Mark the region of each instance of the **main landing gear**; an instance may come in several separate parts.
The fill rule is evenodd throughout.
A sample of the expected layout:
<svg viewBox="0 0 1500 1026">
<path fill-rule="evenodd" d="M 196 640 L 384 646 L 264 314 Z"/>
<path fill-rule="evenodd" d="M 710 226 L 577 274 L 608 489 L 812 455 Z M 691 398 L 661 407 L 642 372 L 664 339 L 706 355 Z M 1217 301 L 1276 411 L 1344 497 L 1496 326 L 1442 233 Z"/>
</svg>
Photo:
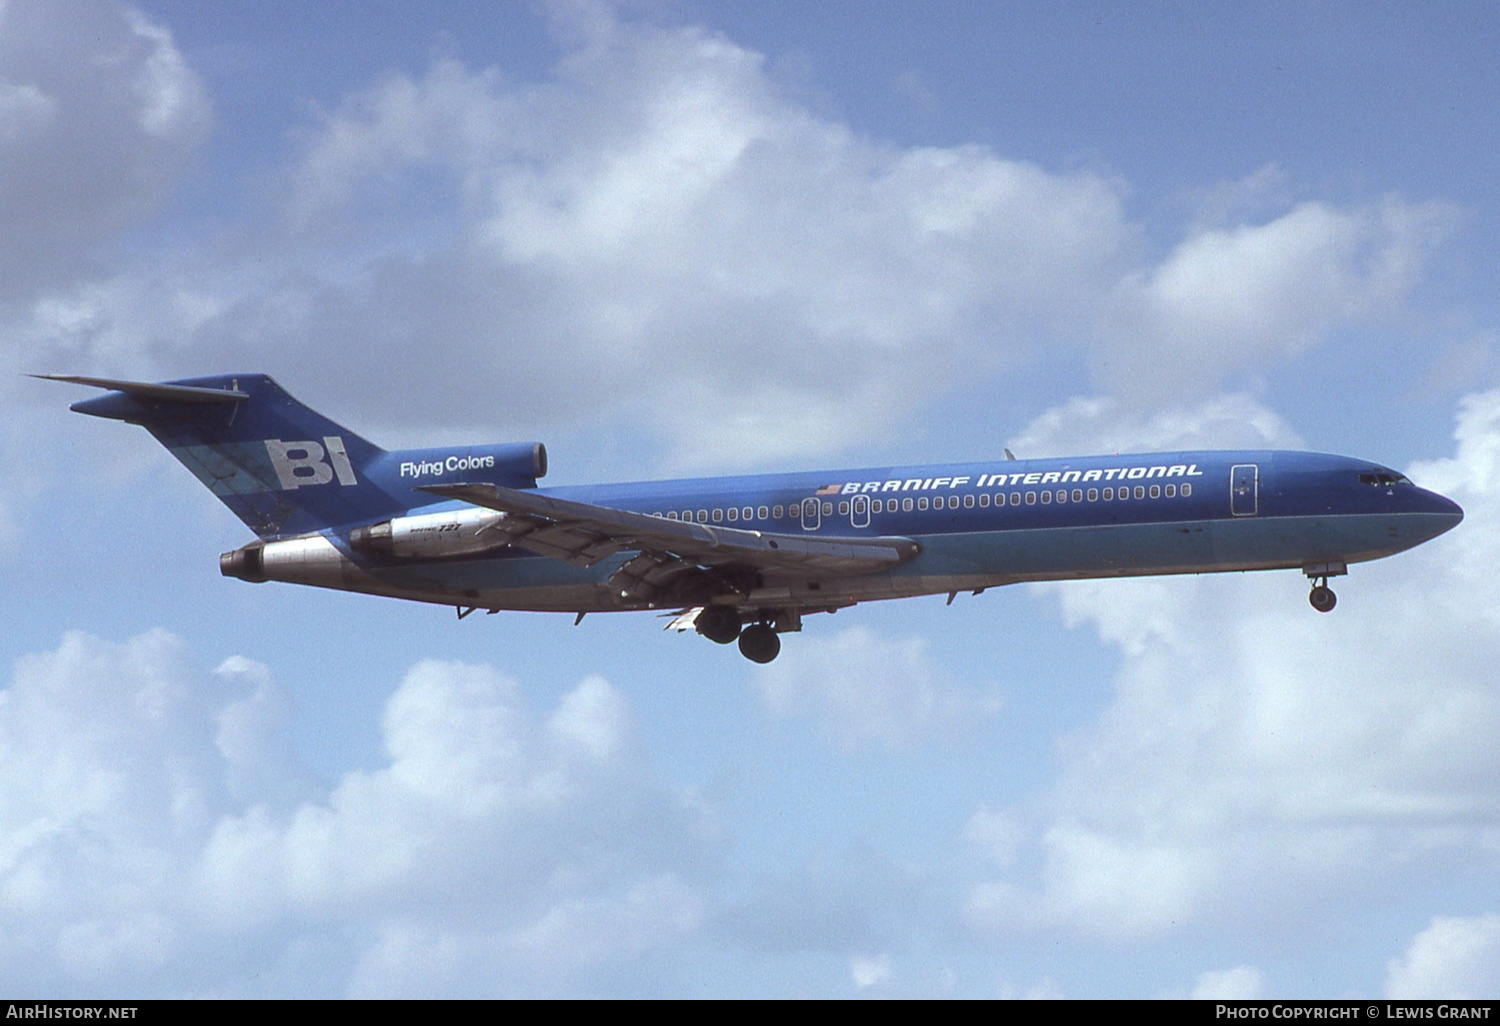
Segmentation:
<svg viewBox="0 0 1500 1026">
<path fill-rule="evenodd" d="M 719 605 L 709 605 L 702 609 L 693 624 L 699 634 L 718 644 L 729 644 L 741 636 L 741 623 L 738 613 L 730 607 Z"/>
<path fill-rule="evenodd" d="M 1304 573 L 1313 584 L 1309 597 L 1309 601 L 1313 608 L 1322 613 L 1330 612 L 1335 608 L 1337 601 L 1336 595 L 1328 585 L 1328 579 L 1333 576 L 1339 576 L 1347 573 L 1347 566 L 1342 563 L 1326 563 L 1304 567 Z"/>
<path fill-rule="evenodd" d="M 731 607 L 711 605 L 704 608 L 698 615 L 693 625 L 697 632 L 715 643 L 726 644 L 737 640 L 741 654 L 752 661 L 763 664 L 771 662 L 779 654 L 781 643 L 773 627 L 766 623 L 754 623 L 742 628 L 739 614 Z"/>
<path fill-rule="evenodd" d="M 771 662 L 779 653 L 781 645 L 778 635 L 769 624 L 758 623 L 747 626 L 739 636 L 738 643 L 741 654 L 751 661 L 763 664 Z"/>
</svg>

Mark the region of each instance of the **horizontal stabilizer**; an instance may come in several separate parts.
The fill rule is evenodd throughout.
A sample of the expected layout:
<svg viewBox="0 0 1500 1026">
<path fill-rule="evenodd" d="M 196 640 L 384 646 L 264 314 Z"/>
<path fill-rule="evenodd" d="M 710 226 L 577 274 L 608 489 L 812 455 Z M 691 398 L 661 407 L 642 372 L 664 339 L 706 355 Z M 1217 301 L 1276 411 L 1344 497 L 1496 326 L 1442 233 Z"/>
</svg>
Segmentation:
<svg viewBox="0 0 1500 1026">
<path fill-rule="evenodd" d="M 31 374 L 33 378 L 66 382 L 101 388 L 124 393 L 140 399 L 189 403 L 224 403 L 245 401 L 249 395 L 236 389 L 225 389 L 158 383 L 139 382 L 71 375 Z"/>
</svg>

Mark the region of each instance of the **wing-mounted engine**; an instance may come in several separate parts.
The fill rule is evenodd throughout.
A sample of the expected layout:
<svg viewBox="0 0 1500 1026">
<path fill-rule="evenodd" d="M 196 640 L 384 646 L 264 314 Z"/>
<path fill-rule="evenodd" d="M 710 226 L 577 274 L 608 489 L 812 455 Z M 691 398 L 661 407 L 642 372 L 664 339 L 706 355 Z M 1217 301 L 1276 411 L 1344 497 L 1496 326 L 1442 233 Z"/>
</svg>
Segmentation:
<svg viewBox="0 0 1500 1026">
<path fill-rule="evenodd" d="M 399 558 L 436 558 L 480 555 L 505 547 L 512 538 L 501 528 L 507 514 L 487 509 L 470 507 L 462 509 L 395 518 L 355 529 L 349 534 L 349 546 L 356 551 Z"/>
</svg>

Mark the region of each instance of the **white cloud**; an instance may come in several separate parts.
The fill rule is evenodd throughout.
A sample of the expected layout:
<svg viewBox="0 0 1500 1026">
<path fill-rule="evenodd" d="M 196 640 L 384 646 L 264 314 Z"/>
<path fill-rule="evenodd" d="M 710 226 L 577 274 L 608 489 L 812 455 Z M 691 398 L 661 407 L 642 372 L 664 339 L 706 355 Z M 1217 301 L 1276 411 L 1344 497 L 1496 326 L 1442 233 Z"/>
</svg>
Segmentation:
<svg viewBox="0 0 1500 1026">
<path fill-rule="evenodd" d="M 1036 417 L 1013 441 L 1011 447 L 1024 459 L 1094 452 L 1156 452 L 1192 449 L 1262 448 L 1300 448 L 1301 440 L 1282 418 L 1245 393 L 1212 396 L 1189 406 L 1159 407 L 1145 413 L 1108 396 L 1077 397 Z"/>
<path fill-rule="evenodd" d="M 557 415 L 629 416 L 668 442 L 679 465 L 753 462 L 792 452 L 832 452 L 908 411 L 943 387 L 981 336 L 1009 337 L 986 360 L 1035 353 L 1035 340 L 1079 326 L 1078 297 L 1103 295 L 1130 236 L 1114 185 L 1091 176 L 1055 174 L 972 147 L 900 150 L 863 139 L 842 125 L 814 116 L 777 91 L 756 54 L 701 30 L 599 22 L 546 84 L 519 86 L 445 61 L 420 78 L 392 77 L 352 98 L 321 125 L 291 177 L 290 244 L 324 253 L 339 270 L 318 267 L 206 327 L 203 341 L 230 354 L 240 347 L 291 344 L 260 313 L 268 304 L 305 306 L 308 317 L 285 330 L 326 338 L 337 355 L 360 349 L 358 366 L 339 365 L 377 395 L 400 376 L 413 411 L 447 411 L 481 399 L 543 423 Z M 419 181 L 428 197 L 415 224 L 404 200 Z M 416 338 L 434 358 L 408 360 Z M 432 184 L 449 198 L 433 217 Z"/>
<path fill-rule="evenodd" d="M 1468 519 L 1455 533 L 1385 563 L 1356 566 L 1339 588 L 1344 600 L 1334 615 L 1320 616 L 1307 608 L 1302 579 L 1292 573 L 1069 583 L 1047 586 L 1070 624 L 1088 624 L 1120 653 L 1111 702 L 1096 724 L 1066 740 L 1061 778 L 1036 807 L 1011 813 L 1032 826 L 1020 863 L 1040 859 L 1036 876 L 1013 869 L 974 889 L 970 910 L 977 922 L 1004 929 L 1051 924 L 1103 934 L 1144 936 L 1216 915 L 1270 916 L 1326 900 L 1337 888 L 1408 864 L 1429 851 L 1455 848 L 1478 860 L 1493 859 L 1494 794 L 1500 783 L 1490 741 L 1500 726 L 1500 694 L 1488 667 L 1500 650 L 1500 593 L 1493 575 L 1500 524 L 1500 392 L 1468 397 L 1458 420 L 1456 456 L 1412 469 L 1416 482 L 1439 489 L 1465 505 Z"/>
<path fill-rule="evenodd" d="M 1197 233 L 1160 267 L 1131 271 L 1137 229 L 1124 219 L 1116 184 L 1086 174 L 1057 174 L 974 147 L 897 149 L 872 143 L 789 102 L 764 76 L 759 56 L 699 29 L 661 30 L 612 23 L 542 88 L 506 89 L 495 76 L 441 63 L 421 80 L 393 79 L 356 98 L 327 123 L 297 172 L 299 223 L 345 214 L 364 184 L 426 169 L 451 182 L 464 212 L 449 241 L 420 228 L 422 257 L 388 256 L 366 267 L 366 287 L 307 295 L 323 338 L 360 338 L 362 383 L 379 395 L 398 354 L 416 409 L 453 407 L 454 366 L 536 421 L 564 399 L 573 421 L 580 406 L 606 415 L 651 410 L 647 426 L 668 437 L 679 466 L 755 462 L 791 454 L 828 454 L 890 425 L 976 367 L 991 371 L 1082 343 L 1128 365 L 1128 381 L 1111 369 L 1103 380 L 1131 394 L 1187 373 L 1201 390 L 1229 371 L 1278 359 L 1400 293 L 1434 233 L 1438 213 L 1390 201 L 1375 212 L 1308 205 L 1266 225 Z M 413 370 L 390 326 L 422 324 L 424 344 L 450 353 Z"/>
<path fill-rule="evenodd" d="M 1229 969 L 1204 972 L 1199 975 L 1189 998 L 1193 1000 L 1211 1000 L 1252 1001 L 1265 999 L 1266 991 L 1266 981 L 1263 973 L 1253 966 L 1243 965 Z"/>
<path fill-rule="evenodd" d="M 778 716 L 813 716 L 829 736 L 847 750 L 874 747 L 897 749 L 913 747 L 935 736 L 969 728 L 979 719 L 997 712 L 1000 699 L 953 682 L 927 656 L 925 639 L 890 640 L 858 625 L 831 635 L 808 635 L 787 648 L 776 662 L 756 671 L 754 681 L 769 709 Z"/>
<path fill-rule="evenodd" d="M 1440 999 L 1454 1000 L 1493 999 L 1500 991 L 1500 915 L 1491 914 L 1477 917 L 1435 916 L 1428 928 L 1416 936 L 1404 955 L 1388 963 L 1385 984 L 1385 996 L 1396 999 Z"/>
<path fill-rule="evenodd" d="M 892 973 L 892 963 L 888 954 L 855 956 L 850 958 L 850 976 L 856 988 L 864 990 L 878 986 L 888 981 Z"/>
<path fill-rule="evenodd" d="M 1158 400 L 1186 388 L 1196 392 L 1220 386 L 1232 372 L 1251 372 L 1315 346 L 1335 328 L 1391 313 L 1414 285 L 1427 254 L 1450 233 L 1455 217 L 1452 207 L 1439 203 L 1409 204 L 1393 197 L 1369 208 L 1340 209 L 1321 202 L 1306 202 L 1265 223 L 1199 230 L 1184 239 L 1162 263 L 1129 275 L 1117 288 L 1100 361 L 1107 390 Z"/>
<path fill-rule="evenodd" d="M 523 82 L 447 59 L 418 76 L 391 74 L 349 96 L 305 131 L 266 207 L 246 211 L 233 248 L 198 239 L 113 276 L 83 263 L 78 245 L 56 251 L 72 268 L 35 302 L 0 321 L 0 339 L 37 357 L 105 373 L 167 374 L 216 367 L 295 367 L 294 389 L 316 381 L 367 432 L 391 431 L 391 445 L 439 433 L 588 435 L 591 448 L 615 425 L 658 448 L 657 466 L 686 470 L 828 456 L 888 433 L 953 386 L 1043 360 L 1091 358 L 1104 390 L 1137 401 L 1168 388 L 1202 396 L 1229 375 L 1255 372 L 1314 345 L 1335 328 L 1384 314 L 1408 292 L 1452 216 L 1444 208 L 1389 199 L 1365 208 L 1311 202 L 1256 222 L 1192 226 L 1160 263 L 1142 258 L 1144 231 L 1124 214 L 1125 184 L 1088 172 L 1056 172 L 971 145 L 902 148 L 864 137 L 779 89 L 760 55 L 706 29 L 633 23 L 598 5 L 553 9 L 554 27 L 569 49 L 543 81 Z M 120 7 L 81 7 L 130 42 L 131 63 L 107 113 L 151 160 L 145 187 L 108 209 L 149 210 L 202 132 L 208 104 L 167 34 Z M 48 123 L 49 78 L 8 79 L 4 123 L 28 139 Z M 124 222 L 113 215 L 66 218 L 99 241 Z"/>
<path fill-rule="evenodd" d="M 47 287 L 70 283 L 102 268 L 95 247 L 155 210 L 207 133 L 211 116 L 203 87 L 174 46 L 170 33 L 120 4 L 104 0 L 49 0 L 0 6 L 0 237 L 0 301 L 33 298 Z"/>
<path fill-rule="evenodd" d="M 384 719 L 387 765 L 348 773 L 330 789 L 311 778 L 293 757 L 290 702 L 264 668 L 237 656 L 206 673 L 176 638 L 158 630 L 119 646 L 74 632 L 57 651 L 25 657 L 0 700 L 0 903 L 9 927 L 0 942 L 0 977 L 35 992 L 256 993 L 260 972 L 281 992 L 386 994 L 567 992 L 602 966 L 623 964 L 695 932 L 703 915 L 696 881 L 709 848 L 693 803 L 653 780 L 639 760 L 626 704 L 605 680 L 587 678 L 544 720 L 530 712 L 515 682 L 487 667 L 429 661 L 413 667 L 391 698 Z M 431 962 L 406 958 L 415 946 L 440 954 Z M 316 962 L 298 966 L 294 951 L 321 950 Z"/>
</svg>

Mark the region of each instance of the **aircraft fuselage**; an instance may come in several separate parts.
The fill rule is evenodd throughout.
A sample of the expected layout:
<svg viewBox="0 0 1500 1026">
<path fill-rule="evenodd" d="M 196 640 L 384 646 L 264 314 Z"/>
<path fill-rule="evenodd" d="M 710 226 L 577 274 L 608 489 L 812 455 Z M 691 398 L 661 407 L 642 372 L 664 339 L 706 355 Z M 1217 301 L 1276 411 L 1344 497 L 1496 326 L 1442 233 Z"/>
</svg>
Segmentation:
<svg viewBox="0 0 1500 1026">
<path fill-rule="evenodd" d="M 1340 456 L 1284 451 L 1211 451 L 1016 461 L 552 488 L 538 492 L 583 503 L 725 528 L 826 537 L 901 536 L 918 542 L 919 554 L 883 573 L 815 579 L 763 569 L 751 589 L 729 600 L 742 605 L 825 607 L 879 599 L 976 590 L 1017 582 L 1230 571 L 1325 568 L 1320 577 L 1413 547 L 1455 526 L 1463 516 L 1456 504 L 1372 463 Z M 631 554 L 620 553 L 588 568 L 507 547 L 475 555 L 402 558 L 361 553 L 349 547 L 347 533 L 329 531 L 293 542 L 268 543 L 265 571 L 273 579 L 488 609 L 595 612 L 648 608 L 654 603 L 622 601 L 606 584 Z M 455 504 L 437 509 L 461 513 L 466 507 Z"/>
<path fill-rule="evenodd" d="M 550 488 L 537 487 L 548 468 L 545 446 L 530 442 L 389 452 L 303 405 L 266 375 L 245 373 L 154 383 L 60 376 L 108 393 L 72 405 L 77 412 L 142 425 L 256 534 L 258 539 L 221 557 L 221 573 L 248 581 L 284 581 L 474 609 L 592 612 L 680 609 L 672 625 L 724 643 L 738 639 L 745 656 L 766 663 L 779 651 L 778 633 L 800 630 L 803 615 L 880 599 L 978 590 L 1016 582 L 1293 568 L 1312 578 L 1311 604 L 1325 613 L 1336 603 L 1326 581 L 1352 564 L 1398 553 L 1455 527 L 1464 515 L 1455 503 L 1378 464 L 1339 456 L 1283 451 L 1202 451 L 1027 460 Z"/>
</svg>

